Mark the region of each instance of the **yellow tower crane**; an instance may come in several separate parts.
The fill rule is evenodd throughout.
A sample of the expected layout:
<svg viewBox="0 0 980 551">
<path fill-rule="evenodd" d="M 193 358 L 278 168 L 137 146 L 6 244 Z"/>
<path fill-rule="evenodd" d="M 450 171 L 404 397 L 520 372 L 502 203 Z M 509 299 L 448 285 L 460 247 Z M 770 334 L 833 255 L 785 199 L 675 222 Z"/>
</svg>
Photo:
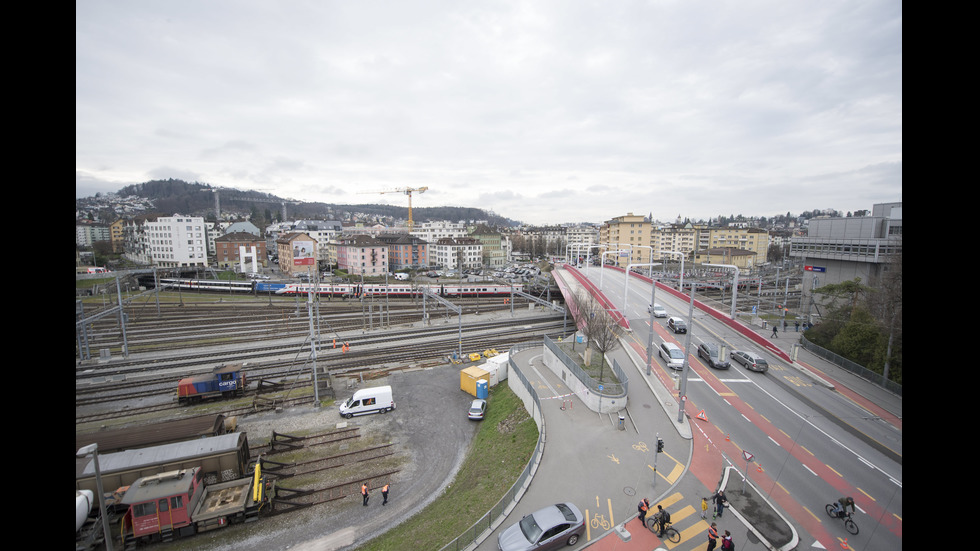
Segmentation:
<svg viewBox="0 0 980 551">
<path fill-rule="evenodd" d="M 412 193 L 416 192 L 421 193 L 425 192 L 428 188 L 426 187 L 421 187 L 417 188 L 398 188 L 390 190 L 371 192 L 361 192 L 364 193 L 375 193 L 379 194 L 392 193 L 403 193 L 407 195 L 409 203 L 408 206 L 408 223 L 409 232 L 412 232 L 414 226 L 412 208 Z"/>
</svg>

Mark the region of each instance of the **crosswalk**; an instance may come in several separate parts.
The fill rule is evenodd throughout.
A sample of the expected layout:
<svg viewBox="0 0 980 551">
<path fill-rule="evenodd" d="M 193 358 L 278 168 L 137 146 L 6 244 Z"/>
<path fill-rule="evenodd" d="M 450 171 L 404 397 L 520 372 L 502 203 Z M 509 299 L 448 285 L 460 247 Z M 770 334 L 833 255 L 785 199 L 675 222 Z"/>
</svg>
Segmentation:
<svg viewBox="0 0 980 551">
<path fill-rule="evenodd" d="M 656 506 L 660 505 L 669 512 L 673 527 L 680 532 L 681 537 L 678 543 L 667 541 L 661 542 L 660 546 L 670 550 L 685 551 L 704 550 L 707 546 L 707 533 L 711 520 L 710 516 L 711 512 L 709 507 L 707 520 L 701 518 L 700 497 L 696 499 L 686 499 L 682 493 L 676 492 L 653 504 L 651 508 L 651 516 L 656 510 Z"/>
</svg>

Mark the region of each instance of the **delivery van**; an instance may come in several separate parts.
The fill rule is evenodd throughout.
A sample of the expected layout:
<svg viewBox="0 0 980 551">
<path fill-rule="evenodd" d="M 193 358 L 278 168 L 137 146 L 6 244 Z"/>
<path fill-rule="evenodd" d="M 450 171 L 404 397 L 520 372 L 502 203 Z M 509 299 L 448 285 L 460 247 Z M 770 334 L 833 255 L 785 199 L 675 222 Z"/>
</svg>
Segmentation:
<svg viewBox="0 0 980 551">
<path fill-rule="evenodd" d="M 382 386 L 357 390 L 350 399 L 340 405 L 340 415 L 346 418 L 351 418 L 355 415 L 359 415 L 373 413 L 386 413 L 387 411 L 395 409 L 395 403 L 392 396 L 392 391 L 390 386 Z"/>
</svg>

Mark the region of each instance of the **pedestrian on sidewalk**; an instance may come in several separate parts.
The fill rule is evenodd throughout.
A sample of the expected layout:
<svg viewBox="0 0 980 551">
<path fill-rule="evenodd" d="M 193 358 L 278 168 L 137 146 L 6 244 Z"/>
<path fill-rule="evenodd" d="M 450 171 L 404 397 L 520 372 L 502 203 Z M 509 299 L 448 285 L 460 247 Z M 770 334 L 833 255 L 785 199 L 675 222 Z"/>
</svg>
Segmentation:
<svg viewBox="0 0 980 551">
<path fill-rule="evenodd" d="M 778 327 L 775 323 L 773 326 L 771 337 L 772 338 L 777 338 L 777 331 Z"/>
<path fill-rule="evenodd" d="M 701 510 L 701 517 L 703 520 L 706 519 L 706 513 L 708 509 L 708 504 L 707 497 L 702 497 Z"/>
<path fill-rule="evenodd" d="M 716 523 L 712 522 L 708 530 L 708 545 L 706 551 L 713 551 L 717 544 L 718 537 L 718 533 Z"/>
<path fill-rule="evenodd" d="M 383 502 L 383 506 L 387 504 L 388 498 L 389 488 L 389 484 L 386 483 L 382 488 Z"/>
<path fill-rule="evenodd" d="M 727 502 L 723 490 L 718 490 L 718 492 L 713 495 L 713 499 L 716 509 L 712 519 L 719 518 L 723 515 L 724 506 Z"/>
<path fill-rule="evenodd" d="M 369 495 L 369 491 L 367 482 L 362 483 L 361 491 L 363 499 L 363 506 L 367 506 L 368 505 Z"/>
</svg>

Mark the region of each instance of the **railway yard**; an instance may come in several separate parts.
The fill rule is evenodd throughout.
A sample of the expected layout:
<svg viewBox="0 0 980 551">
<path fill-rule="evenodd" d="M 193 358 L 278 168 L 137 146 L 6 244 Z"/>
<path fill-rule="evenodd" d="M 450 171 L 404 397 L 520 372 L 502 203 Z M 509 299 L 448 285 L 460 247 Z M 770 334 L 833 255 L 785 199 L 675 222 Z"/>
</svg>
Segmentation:
<svg viewBox="0 0 980 551">
<path fill-rule="evenodd" d="M 463 314 L 431 301 L 424 305 L 421 298 L 320 299 L 311 304 L 294 297 L 230 296 L 212 293 L 163 292 L 138 295 L 126 302 L 124 326 L 116 316 L 104 316 L 87 324 L 76 344 L 76 443 L 115 431 L 155 427 L 193 418 L 223 416 L 226 431 L 247 433 L 249 467 L 260 457 L 271 503 L 262 516 L 276 517 L 148 546 L 182 548 L 230 549 L 235 548 L 300 549 L 305 542 L 319 540 L 319 549 L 343 549 L 381 532 L 427 505 L 452 478 L 476 429 L 464 411 L 472 397 L 459 389 L 459 370 L 472 364 L 469 355 L 498 350 L 504 353 L 514 344 L 571 331 L 572 323 L 563 313 L 523 298 L 454 297 L 450 300 Z M 242 364 L 247 380 L 244 395 L 183 406 L 177 402 L 177 381 L 229 364 Z M 393 413 L 341 419 L 336 403 L 349 397 L 356 389 L 384 384 L 393 386 L 397 408 Z M 391 484 L 399 498 L 379 512 L 363 513 L 358 492 L 365 481 L 380 501 L 380 485 Z M 94 319 L 103 302 L 81 305 L 87 317 Z M 220 472 L 217 478 L 249 477 L 251 472 Z M 76 491 L 79 487 L 79 468 L 87 459 L 76 459 Z M 115 549 L 134 543 L 115 540 Z"/>
</svg>

